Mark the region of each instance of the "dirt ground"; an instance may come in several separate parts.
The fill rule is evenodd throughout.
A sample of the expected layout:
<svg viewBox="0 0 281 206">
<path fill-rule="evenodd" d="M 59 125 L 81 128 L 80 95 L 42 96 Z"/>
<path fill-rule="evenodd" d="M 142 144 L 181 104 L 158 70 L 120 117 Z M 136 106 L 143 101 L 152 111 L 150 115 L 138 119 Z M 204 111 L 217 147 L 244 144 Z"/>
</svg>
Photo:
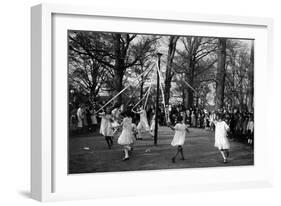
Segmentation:
<svg viewBox="0 0 281 206">
<path fill-rule="evenodd" d="M 170 144 L 173 137 L 173 131 L 166 127 L 160 127 L 158 134 L 158 145 L 154 147 L 153 140 L 149 134 L 143 134 L 144 139 L 136 142 L 130 158 L 128 161 L 122 161 L 123 155 L 123 147 L 117 144 L 117 137 L 114 138 L 114 143 L 113 148 L 109 150 L 103 137 L 98 132 L 69 138 L 69 173 L 72 174 L 83 173 L 106 172 L 125 171 L 148 170 L 170 169 L 181 168 L 223 167 L 230 166 L 235 166 L 254 165 L 254 152 L 252 147 L 240 141 L 230 141 L 231 147 L 229 161 L 225 165 L 219 152 L 214 146 L 214 132 L 207 130 L 195 128 L 191 128 L 183 148 L 185 160 L 180 160 L 179 155 L 176 163 L 172 163 L 171 159 L 177 149 L 173 147 Z"/>
</svg>

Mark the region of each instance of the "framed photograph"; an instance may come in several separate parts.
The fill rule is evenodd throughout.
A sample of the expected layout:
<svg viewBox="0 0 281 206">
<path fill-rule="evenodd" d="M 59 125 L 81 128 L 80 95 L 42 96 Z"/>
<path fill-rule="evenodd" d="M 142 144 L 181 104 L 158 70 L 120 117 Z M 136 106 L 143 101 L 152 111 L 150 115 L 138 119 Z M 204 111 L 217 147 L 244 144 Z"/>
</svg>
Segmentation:
<svg viewBox="0 0 281 206">
<path fill-rule="evenodd" d="M 267 111 L 271 104 L 267 97 L 272 89 L 272 51 L 273 39 L 272 35 L 273 21 L 267 18 L 209 15 L 154 11 L 120 10 L 49 4 L 42 4 L 31 8 L 32 87 L 31 188 L 32 198 L 42 201 L 120 196 L 137 194 L 168 193 L 233 189 L 253 187 L 268 187 L 273 185 L 273 134 L 270 128 L 270 121 Z"/>
</svg>

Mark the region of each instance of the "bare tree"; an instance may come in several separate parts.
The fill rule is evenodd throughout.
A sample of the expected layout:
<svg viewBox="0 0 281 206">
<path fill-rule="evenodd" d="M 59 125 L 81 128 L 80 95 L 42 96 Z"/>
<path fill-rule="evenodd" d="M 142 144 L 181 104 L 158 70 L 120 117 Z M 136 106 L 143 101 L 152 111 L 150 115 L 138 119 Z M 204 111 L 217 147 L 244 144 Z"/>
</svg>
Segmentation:
<svg viewBox="0 0 281 206">
<path fill-rule="evenodd" d="M 169 102 L 170 96 L 171 83 L 174 73 L 172 69 L 173 63 L 173 61 L 175 54 L 177 42 L 179 38 L 179 36 L 170 36 L 169 40 L 168 51 L 167 61 L 166 65 L 165 82 L 165 91 L 164 93 L 165 97 L 165 101 L 168 105 Z"/>
<path fill-rule="evenodd" d="M 217 61 L 217 66 L 216 83 L 217 81 L 216 88 L 216 109 L 222 109 L 224 105 L 224 97 L 225 79 L 225 71 L 226 53 L 226 39 L 224 38 L 219 38 L 218 42 Z"/>
<path fill-rule="evenodd" d="M 194 88 L 199 88 L 201 84 L 205 81 L 209 82 L 211 81 L 215 81 L 215 79 L 210 71 L 213 67 L 216 62 L 216 59 L 213 54 L 217 48 L 217 43 L 215 38 L 201 37 L 185 37 L 181 38 L 184 49 L 182 50 L 177 49 L 179 56 L 176 60 L 175 66 L 177 73 L 184 72 L 183 78 L 188 84 Z M 194 91 L 189 87 L 185 85 L 185 89 L 183 90 L 184 98 L 183 102 L 186 107 L 193 107 L 194 99 Z"/>
<path fill-rule="evenodd" d="M 249 82 L 249 95 L 248 110 L 251 112 L 253 112 L 253 107 L 254 109 L 253 105 L 254 101 L 253 102 L 254 96 L 254 42 L 255 41 L 251 40 L 251 44 L 250 59 L 250 64 L 248 72 Z"/>
<path fill-rule="evenodd" d="M 251 63 L 251 50 L 249 47 L 249 41 L 235 40 L 228 39 L 226 46 L 226 74 L 224 94 L 224 102 L 228 107 L 233 108 L 235 107 L 241 110 L 247 109 L 250 111 L 249 105 L 251 100 L 250 90 L 251 92 L 251 78 L 253 78 L 253 66 Z"/>
<path fill-rule="evenodd" d="M 81 56 L 86 56 L 93 60 L 108 71 L 112 76 L 111 81 L 106 81 L 107 87 L 111 90 L 118 92 L 122 90 L 123 86 L 123 77 L 126 69 L 136 64 L 139 60 L 139 56 L 128 55 L 132 42 L 137 36 L 136 34 L 116 33 L 108 33 L 77 31 L 75 31 L 68 35 L 70 42 L 69 47 L 70 51 L 75 53 Z M 122 102 L 122 96 L 120 95 L 117 101 Z"/>
</svg>

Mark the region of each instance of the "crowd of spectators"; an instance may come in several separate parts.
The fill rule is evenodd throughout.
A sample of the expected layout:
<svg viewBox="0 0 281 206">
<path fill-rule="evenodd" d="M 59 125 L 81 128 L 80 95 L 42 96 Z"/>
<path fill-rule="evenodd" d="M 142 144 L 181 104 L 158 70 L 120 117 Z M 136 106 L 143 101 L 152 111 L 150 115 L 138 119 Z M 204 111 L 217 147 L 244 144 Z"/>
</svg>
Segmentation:
<svg viewBox="0 0 281 206">
<path fill-rule="evenodd" d="M 214 131 L 215 127 L 216 117 L 218 113 L 222 114 L 223 118 L 229 126 L 230 130 L 228 135 L 230 139 L 246 141 L 250 144 L 253 144 L 254 124 L 254 118 L 253 113 L 246 111 L 240 111 L 237 109 L 228 110 L 226 109 L 221 109 L 217 111 L 208 111 L 207 109 L 194 107 L 186 109 L 183 105 L 167 105 L 165 109 L 164 107 L 158 109 L 158 122 L 160 126 L 165 126 L 169 122 L 174 125 L 180 117 L 184 120 L 185 124 L 192 128 L 202 128 L 208 130 Z M 98 128 L 100 123 L 100 119 L 96 112 L 105 102 L 100 103 L 86 104 L 82 104 L 77 107 L 70 107 L 70 121 L 69 119 L 70 134 L 76 133 L 80 133 L 95 132 Z M 154 114 L 155 114 L 155 108 L 152 106 L 148 106 L 146 109 L 148 122 L 150 125 Z M 137 123 L 139 120 L 139 115 L 132 113 L 133 121 Z M 130 104 L 126 106 L 126 110 L 130 111 L 134 104 Z M 112 105 L 112 110 L 114 107 Z"/>
</svg>

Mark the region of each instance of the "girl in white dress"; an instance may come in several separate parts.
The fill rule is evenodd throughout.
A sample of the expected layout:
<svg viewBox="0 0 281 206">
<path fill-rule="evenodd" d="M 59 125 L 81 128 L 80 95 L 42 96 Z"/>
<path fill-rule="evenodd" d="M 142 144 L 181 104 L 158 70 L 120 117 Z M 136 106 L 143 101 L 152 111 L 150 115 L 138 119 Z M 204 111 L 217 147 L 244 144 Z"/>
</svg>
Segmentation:
<svg viewBox="0 0 281 206">
<path fill-rule="evenodd" d="M 215 128 L 216 115 L 214 111 L 210 114 L 209 118 L 210 124 L 209 122 L 210 126 L 210 128 L 213 132 Z"/>
<path fill-rule="evenodd" d="M 140 115 L 140 120 L 137 126 L 138 131 L 138 135 L 139 135 L 138 139 L 142 139 L 141 132 L 142 130 L 146 130 L 144 131 L 149 132 L 149 125 L 148 123 L 146 110 L 142 107 L 144 106 L 141 106 L 139 111 L 136 111 L 132 110 L 132 112 L 133 112 Z"/>
<path fill-rule="evenodd" d="M 83 127 L 84 126 L 83 121 L 85 117 L 84 112 L 84 105 L 82 105 L 78 108 L 77 113 L 77 121 L 78 119 L 77 125 L 78 129 L 78 133 L 82 133 Z"/>
<path fill-rule="evenodd" d="M 155 120 L 156 116 L 155 113 L 152 117 L 151 121 L 150 132 L 151 135 L 154 136 L 155 126 Z M 158 123 L 158 127 L 159 129 L 159 125 Z"/>
<path fill-rule="evenodd" d="M 111 148 L 113 144 L 113 133 L 112 124 L 113 120 L 111 115 L 109 107 L 108 109 L 107 107 L 106 112 L 100 113 L 99 116 L 101 117 L 100 134 L 102 134 L 104 136 L 107 143 L 109 149 L 111 149 Z"/>
<path fill-rule="evenodd" d="M 169 123 L 171 122 L 170 117 L 170 112 L 169 105 L 166 105 L 165 110 L 165 117 L 166 123 L 170 124 Z"/>
<path fill-rule="evenodd" d="M 179 153 L 181 154 L 181 159 L 183 160 L 185 159 L 183 153 L 183 147 L 182 147 L 184 144 L 186 136 L 186 132 L 190 133 L 189 132 L 189 131 L 186 124 L 184 122 L 182 116 L 178 117 L 178 123 L 174 126 L 176 127 L 169 127 L 173 130 L 175 130 L 175 134 L 171 143 L 171 144 L 173 147 L 177 147 L 177 151 L 175 155 L 172 159 L 172 162 L 175 163 L 176 158 Z"/>
<path fill-rule="evenodd" d="M 221 114 L 217 114 L 217 117 L 218 121 L 214 121 L 215 129 L 215 144 L 214 146 L 218 148 L 223 158 L 225 164 L 226 162 L 227 164 L 227 159 L 229 155 L 230 144 L 229 143 L 227 136 L 227 132 L 229 129 L 229 127 L 226 122 L 222 120 L 222 116 Z"/>
<path fill-rule="evenodd" d="M 123 111 L 123 105 L 119 106 L 121 107 L 115 107 L 117 108 L 113 109 L 111 113 L 113 118 L 113 122 L 112 125 L 114 134 L 116 133 L 120 125 L 121 120 L 122 116 L 121 118 L 121 114 Z"/>
<path fill-rule="evenodd" d="M 254 128 L 254 125 L 253 116 L 251 115 L 248 122 L 247 127 L 247 132 L 248 144 L 254 145 L 253 144 Z"/>
<path fill-rule="evenodd" d="M 192 127 L 195 127 L 196 125 L 196 118 L 195 113 L 196 112 L 192 111 L 191 118 L 191 123 Z"/>
<path fill-rule="evenodd" d="M 122 126 L 122 131 L 120 136 L 119 137 L 117 142 L 124 147 L 124 151 L 125 157 L 124 155 L 123 161 L 130 159 L 129 158 L 129 151 L 132 151 L 132 145 L 134 142 L 132 126 L 132 118 L 130 117 L 125 113 L 124 114 L 125 118 L 123 120 L 121 124 Z"/>
</svg>

